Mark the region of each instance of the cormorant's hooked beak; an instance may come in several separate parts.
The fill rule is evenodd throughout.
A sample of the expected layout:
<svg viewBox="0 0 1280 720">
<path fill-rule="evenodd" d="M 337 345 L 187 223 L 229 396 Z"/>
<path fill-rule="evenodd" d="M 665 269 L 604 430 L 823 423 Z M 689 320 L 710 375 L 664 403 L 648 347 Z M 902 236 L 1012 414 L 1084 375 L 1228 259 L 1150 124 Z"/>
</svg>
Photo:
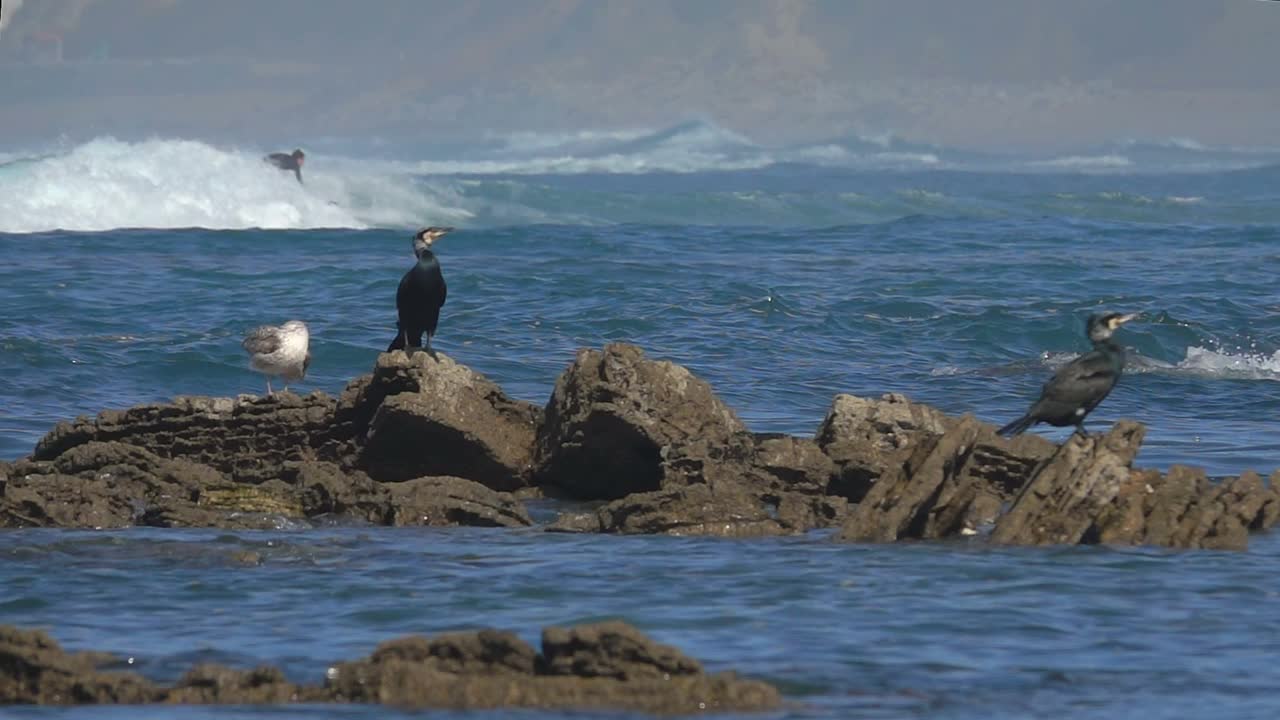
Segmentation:
<svg viewBox="0 0 1280 720">
<path fill-rule="evenodd" d="M 1111 328 L 1113 330 L 1124 324 L 1139 318 L 1141 317 L 1141 313 L 1129 313 L 1112 318 L 1110 322 Z"/>
<path fill-rule="evenodd" d="M 431 227 L 422 231 L 421 238 L 429 244 L 433 243 L 442 236 L 454 230 L 454 227 Z"/>
</svg>

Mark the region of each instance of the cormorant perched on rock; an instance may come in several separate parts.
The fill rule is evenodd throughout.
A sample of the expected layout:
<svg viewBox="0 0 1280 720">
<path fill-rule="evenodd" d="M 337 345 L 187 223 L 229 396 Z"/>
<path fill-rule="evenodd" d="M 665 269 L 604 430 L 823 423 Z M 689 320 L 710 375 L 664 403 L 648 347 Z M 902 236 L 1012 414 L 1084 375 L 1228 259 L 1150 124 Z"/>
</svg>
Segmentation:
<svg viewBox="0 0 1280 720">
<path fill-rule="evenodd" d="M 437 329 L 440 310 L 446 301 L 447 289 L 439 263 L 431 249 L 432 244 L 440 237 L 452 231 L 453 227 L 429 227 L 418 232 L 413 239 L 413 249 L 418 261 L 401 279 L 396 296 L 399 332 L 388 348 L 388 352 L 398 349 L 409 351 L 409 348 L 422 347 L 422 338 L 425 332 L 427 337 L 425 349 L 432 354 L 430 342 Z"/>
<path fill-rule="evenodd" d="M 1109 394 L 1121 375 L 1125 362 L 1124 349 L 1110 339 L 1119 326 L 1136 318 L 1136 314 L 1110 313 L 1090 315 L 1087 326 L 1088 335 L 1094 346 L 1092 351 L 1075 359 L 1058 370 L 1044 386 L 1040 397 L 1025 415 L 1001 428 L 997 433 L 1015 435 L 1040 422 L 1060 427 L 1074 425 L 1078 434 L 1088 435 L 1083 423 L 1086 416 Z"/>
<path fill-rule="evenodd" d="M 289 382 L 303 379 L 310 364 L 311 356 L 309 349 L 309 330 L 305 323 L 299 320 L 291 320 L 280 326 L 265 325 L 254 329 L 243 339 L 242 346 L 250 355 L 250 367 L 266 375 L 267 394 L 272 395 L 270 379 L 274 376 L 282 377 L 287 391 Z"/>
</svg>

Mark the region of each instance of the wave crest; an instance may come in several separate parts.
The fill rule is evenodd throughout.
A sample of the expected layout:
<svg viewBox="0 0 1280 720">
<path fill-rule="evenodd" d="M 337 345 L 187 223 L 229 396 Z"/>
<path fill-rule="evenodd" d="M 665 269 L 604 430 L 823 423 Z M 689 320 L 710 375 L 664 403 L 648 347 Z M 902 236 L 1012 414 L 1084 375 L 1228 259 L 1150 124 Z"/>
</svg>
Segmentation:
<svg viewBox="0 0 1280 720">
<path fill-rule="evenodd" d="M 11 161 L 0 167 L 0 232 L 23 233 L 57 230 L 98 231 L 119 228 L 200 227 L 214 229 L 295 229 L 329 227 L 362 228 L 377 225 L 414 225 L 426 220 L 455 221 L 467 217 L 468 211 L 436 200 L 437 195 L 410 187 L 409 178 L 350 167 L 340 175 L 303 171 L 307 186 L 298 185 L 292 176 L 265 164 L 258 153 L 220 149 L 201 142 L 184 140 L 151 140 L 134 143 L 100 137 L 64 153 Z"/>
</svg>

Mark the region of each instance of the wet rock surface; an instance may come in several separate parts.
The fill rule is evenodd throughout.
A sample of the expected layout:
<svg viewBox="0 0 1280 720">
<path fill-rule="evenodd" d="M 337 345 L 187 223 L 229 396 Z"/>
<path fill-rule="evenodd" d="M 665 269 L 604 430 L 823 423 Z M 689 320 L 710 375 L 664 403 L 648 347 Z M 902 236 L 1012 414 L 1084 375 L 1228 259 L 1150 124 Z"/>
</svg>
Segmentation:
<svg viewBox="0 0 1280 720">
<path fill-rule="evenodd" d="M 1007 440 L 973 416 L 955 418 L 894 393 L 873 399 L 837 394 L 813 438 L 751 433 L 708 384 L 677 364 L 648 358 L 639 347 L 616 342 L 600 350 L 582 349 L 558 380 L 545 408 L 507 397 L 492 381 L 441 354 L 390 352 L 379 356 L 372 372 L 352 381 L 337 401 L 320 393 L 259 398 L 187 398 L 60 423 L 37 446 L 31 458 L 0 465 L 0 527 L 111 527 L 133 526 L 272 528 L 293 521 L 335 517 L 382 525 L 523 527 L 534 524 L 516 495 L 602 502 L 594 508 L 564 512 L 546 528 L 562 532 L 647 533 L 749 537 L 838 528 L 836 539 L 862 543 L 976 537 L 1003 544 L 1147 544 L 1191 548 L 1242 549 L 1251 533 L 1272 527 L 1280 516 L 1280 493 L 1252 471 L 1217 483 L 1195 468 L 1173 467 L 1166 474 L 1132 467 L 1145 432 L 1140 424 L 1120 421 L 1105 436 L 1073 437 L 1059 447 L 1032 433 Z"/>
<path fill-rule="evenodd" d="M 603 709 L 665 714 L 772 710 L 782 704 L 778 690 L 763 682 L 739 678 L 731 673 L 707 674 L 698 662 L 618 621 L 566 628 L 545 628 L 540 653 L 510 632 L 489 629 L 441 635 L 434 638 L 411 636 L 383 643 L 367 658 L 335 665 L 325 671 L 322 684 L 291 684 L 279 669 L 267 666 L 244 671 L 210 664 L 195 667 L 171 686 L 157 684 L 134 674 L 99 670 L 114 659 L 103 653 L 67 653 L 48 634 L 0 625 L 0 704 L 35 704 L 50 705 L 171 703 L 198 704 L 371 703 L 420 708 L 478 709 L 483 708 Z"/>
</svg>

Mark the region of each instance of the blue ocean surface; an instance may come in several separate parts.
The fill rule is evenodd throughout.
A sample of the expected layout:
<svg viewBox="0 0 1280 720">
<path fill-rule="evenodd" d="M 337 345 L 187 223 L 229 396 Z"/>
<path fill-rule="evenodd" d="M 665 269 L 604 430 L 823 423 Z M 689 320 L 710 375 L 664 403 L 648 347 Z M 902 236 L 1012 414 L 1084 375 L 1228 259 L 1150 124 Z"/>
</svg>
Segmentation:
<svg viewBox="0 0 1280 720">
<path fill-rule="evenodd" d="M 1087 349 L 1085 318 L 1101 309 L 1143 313 L 1115 337 L 1130 350 L 1127 375 L 1087 422 L 1096 432 L 1125 417 L 1149 426 L 1139 466 L 1202 465 L 1214 478 L 1280 469 L 1280 292 L 1280 153 L 1265 149 L 1207 148 L 1190 141 L 1126 142 L 1046 157 L 981 154 L 881 138 L 846 138 L 800 147 L 768 148 L 705 123 L 653 132 L 513 137 L 454 151 L 329 140 L 309 150 L 304 186 L 260 163 L 261 150 L 186 140 L 95 140 L 77 145 L 5 152 L 0 175 L 0 460 L 23 457 L 57 420 L 176 397 L 264 392 L 238 342 L 249 327 L 298 317 L 311 325 L 313 365 L 296 390 L 335 393 L 370 367 L 395 333 L 394 288 L 411 261 L 411 231 L 435 223 L 459 228 L 436 245 L 450 289 L 435 348 L 497 381 L 510 395 L 542 404 L 577 349 L 626 340 L 703 376 L 755 431 L 812 435 L 835 394 L 900 394 L 1001 425 L 1023 413 L 1053 369 Z M 332 662 L 360 656 L 397 634 L 498 626 L 536 642 L 541 626 L 620 617 L 719 670 L 732 669 L 779 684 L 792 704 L 775 717 L 1274 717 L 1280 713 L 1275 569 L 1280 540 L 1261 535 L 1246 554 L 1111 548 L 997 549 L 968 544 L 838 545 L 822 534 L 768 541 L 556 535 L 541 532 L 327 527 L 265 533 L 169 530 L 0 532 L 0 623 L 45 627 L 69 648 L 115 651 L 148 676 L 171 681 L 196 661 L 282 665 L 293 680 L 317 682 Z M 397 717 L 383 708 L 2 709 L 12 717 Z M 1068 430 L 1036 428 L 1058 441 Z"/>
</svg>

